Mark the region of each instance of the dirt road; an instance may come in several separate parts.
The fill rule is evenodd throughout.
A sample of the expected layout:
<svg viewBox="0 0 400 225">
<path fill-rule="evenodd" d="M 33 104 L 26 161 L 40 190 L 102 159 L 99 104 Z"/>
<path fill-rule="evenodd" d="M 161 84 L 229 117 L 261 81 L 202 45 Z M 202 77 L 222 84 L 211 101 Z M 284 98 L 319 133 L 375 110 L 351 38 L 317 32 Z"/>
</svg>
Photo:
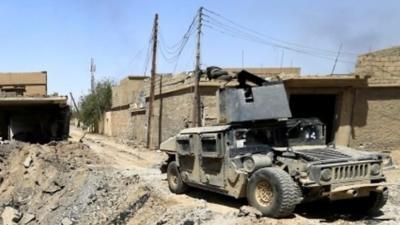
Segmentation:
<svg viewBox="0 0 400 225">
<path fill-rule="evenodd" d="M 166 155 L 158 151 L 150 151 L 139 145 L 130 146 L 120 143 L 116 139 L 95 134 L 86 134 L 83 139 L 83 143 L 86 144 L 104 160 L 104 162 L 115 168 L 139 174 L 147 184 L 157 187 L 160 191 L 168 196 L 172 202 L 186 205 L 202 207 L 206 204 L 209 209 L 217 213 L 232 213 L 237 211 L 245 202 L 232 199 L 213 193 L 206 193 L 199 191 L 193 191 L 187 195 L 177 195 L 170 193 L 166 179 L 166 174 L 161 174 L 160 167 L 161 163 L 166 159 Z M 70 134 L 72 141 L 78 141 L 83 135 L 83 131 L 72 126 Z"/>
<path fill-rule="evenodd" d="M 166 180 L 166 174 L 162 174 L 159 169 L 161 162 L 167 157 L 163 153 L 146 149 L 140 145 L 94 134 L 86 134 L 82 143 L 77 142 L 83 135 L 81 130 L 71 127 L 71 140 L 51 143 L 45 145 L 18 143 L 0 144 L 0 225 L 13 225 L 17 224 L 34 225 L 51 225 L 55 224 L 70 225 L 106 224 L 151 225 L 155 224 L 159 225 L 238 224 L 318 224 L 325 222 L 336 224 L 400 224 L 400 194 L 400 174 L 398 170 L 387 171 L 389 181 L 395 184 L 390 187 L 390 198 L 388 204 L 382 209 L 382 215 L 371 217 L 361 214 L 352 214 L 341 205 L 322 202 L 299 206 L 292 217 L 278 220 L 259 216 L 247 206 L 246 200 L 238 200 L 218 194 L 192 189 L 187 194 L 177 195 L 170 193 Z M 394 153 L 395 159 L 400 159 L 400 151 Z"/>
<path fill-rule="evenodd" d="M 323 202 L 323 207 L 317 203 L 299 207 L 296 211 L 295 216 L 291 218 L 279 220 L 264 218 L 257 219 L 253 216 L 241 218 L 237 216 L 241 207 L 247 204 L 245 200 L 238 200 L 213 193 L 196 190 L 192 190 L 186 195 L 177 195 L 169 193 L 165 174 L 161 174 L 158 168 L 165 156 L 161 152 L 149 151 L 141 146 L 129 146 L 120 143 L 112 138 L 102 136 L 93 134 L 87 134 L 83 140 L 87 144 L 106 161 L 116 168 L 137 173 L 142 177 L 146 184 L 155 188 L 166 197 L 167 207 L 178 206 L 183 208 L 188 207 L 196 207 L 208 210 L 213 219 L 206 219 L 207 223 L 214 224 L 219 224 L 222 220 L 224 224 L 262 224 L 267 223 L 290 224 L 306 224 L 318 223 L 322 221 L 328 222 L 328 221 L 340 224 L 359 224 L 380 222 L 397 224 L 399 219 L 393 211 L 400 209 L 400 207 L 395 206 L 398 202 L 392 199 L 390 203 L 383 210 L 384 213 L 380 216 L 375 218 L 370 218 L 364 215 L 351 215 L 341 209 L 340 205 Z M 393 183 L 399 183 L 399 170 L 387 171 L 389 177 L 389 181 Z M 71 131 L 71 135 L 75 141 L 82 136 L 82 132 L 74 127 Z M 392 196 L 399 197 L 396 190 L 391 192 Z M 400 186 L 392 186 L 391 190 L 395 188 Z M 145 212 L 151 215 L 153 212 Z M 131 222 L 130 224 L 138 224 Z"/>
</svg>

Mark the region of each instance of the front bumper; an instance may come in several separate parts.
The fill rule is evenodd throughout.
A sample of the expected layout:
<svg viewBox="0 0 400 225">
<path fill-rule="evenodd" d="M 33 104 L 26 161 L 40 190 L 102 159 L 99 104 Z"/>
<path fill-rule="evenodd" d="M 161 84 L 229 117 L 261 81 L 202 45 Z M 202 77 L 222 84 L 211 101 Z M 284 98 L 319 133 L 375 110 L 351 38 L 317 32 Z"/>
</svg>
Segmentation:
<svg viewBox="0 0 400 225">
<path fill-rule="evenodd" d="M 383 192 L 388 190 L 387 185 L 387 183 L 373 183 L 369 184 L 356 184 L 350 185 L 340 186 L 333 188 L 329 191 L 325 192 L 321 192 L 323 197 L 327 197 L 331 200 L 350 199 L 348 198 L 362 197 L 369 196 L 370 192 Z"/>
</svg>

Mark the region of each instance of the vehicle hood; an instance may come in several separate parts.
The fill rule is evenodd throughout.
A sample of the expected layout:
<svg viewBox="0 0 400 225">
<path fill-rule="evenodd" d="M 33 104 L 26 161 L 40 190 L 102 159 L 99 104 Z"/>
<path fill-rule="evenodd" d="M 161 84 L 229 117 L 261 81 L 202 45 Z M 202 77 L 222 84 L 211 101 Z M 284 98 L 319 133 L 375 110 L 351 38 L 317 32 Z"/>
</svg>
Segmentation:
<svg viewBox="0 0 400 225">
<path fill-rule="evenodd" d="M 329 146 L 297 146 L 292 148 L 293 153 L 297 155 L 307 161 L 312 162 L 331 162 L 352 161 L 375 160 L 379 160 L 382 158 L 381 154 L 377 152 L 373 152 L 358 150 L 343 146 L 337 146 L 333 147 Z"/>
</svg>

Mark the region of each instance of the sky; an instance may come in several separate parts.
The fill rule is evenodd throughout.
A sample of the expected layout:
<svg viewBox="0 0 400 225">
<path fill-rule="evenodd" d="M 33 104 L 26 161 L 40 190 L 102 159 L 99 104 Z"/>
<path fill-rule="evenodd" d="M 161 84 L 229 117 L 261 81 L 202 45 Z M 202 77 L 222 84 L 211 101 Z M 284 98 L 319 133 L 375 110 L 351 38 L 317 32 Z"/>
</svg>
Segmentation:
<svg viewBox="0 0 400 225">
<path fill-rule="evenodd" d="M 127 0 L 1 0 L 0 5 L 0 72 L 11 72 L 48 71 L 48 92 L 66 95 L 72 92 L 76 98 L 87 93 L 90 87 L 90 58 L 94 58 L 96 65 L 96 80 L 111 79 L 116 83 L 128 75 L 149 75 L 150 66 L 145 66 L 148 61 L 149 43 L 155 13 L 159 14 L 160 41 L 159 46 L 163 46 L 165 58 L 159 49 L 157 56 L 157 72 L 166 73 L 193 70 L 195 57 L 195 34 L 191 34 L 179 58 L 169 58 L 175 56 L 173 46 L 180 41 L 191 23 L 199 7 L 206 7 L 201 38 L 201 64 L 203 69 L 207 66 L 234 67 L 301 67 L 303 75 L 318 74 L 330 74 L 334 65 L 336 52 L 340 51 L 335 73 L 348 73 L 354 70 L 357 55 L 400 44 L 400 1 L 396 0 L 345 0 L 337 1 L 315 0 L 250 0 L 246 1 L 232 0 L 207 1 L 193 0 L 149 0 L 145 1 Z M 329 57 L 315 54 L 316 49 L 323 49 L 325 53 L 329 51 Z M 238 25 L 243 30 L 237 31 Z"/>
</svg>

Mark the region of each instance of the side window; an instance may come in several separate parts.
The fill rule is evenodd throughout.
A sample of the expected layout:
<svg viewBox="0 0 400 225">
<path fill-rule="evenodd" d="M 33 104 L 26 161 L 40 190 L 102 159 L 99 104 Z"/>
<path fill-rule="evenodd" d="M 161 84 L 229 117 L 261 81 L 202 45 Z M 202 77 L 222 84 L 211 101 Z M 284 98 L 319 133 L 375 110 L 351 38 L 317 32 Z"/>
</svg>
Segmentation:
<svg viewBox="0 0 400 225">
<path fill-rule="evenodd" d="M 201 142 L 202 142 L 202 146 L 203 152 L 217 152 L 217 143 L 216 139 L 210 139 L 212 138 L 208 139 L 209 138 L 205 139 L 203 138 Z"/>
<path fill-rule="evenodd" d="M 178 147 L 180 151 L 185 152 L 190 152 L 190 143 L 189 139 L 182 139 L 177 141 L 178 143 Z"/>
<path fill-rule="evenodd" d="M 202 152 L 203 157 L 207 157 L 216 158 L 223 157 L 223 154 L 220 140 L 221 138 L 221 134 L 202 134 L 200 137 L 201 142 L 201 146 Z"/>
<path fill-rule="evenodd" d="M 178 136 L 176 140 L 177 142 L 177 149 L 180 154 L 190 154 L 192 152 L 191 147 L 190 140 L 190 136 L 188 135 L 180 135 L 182 136 Z"/>
</svg>

